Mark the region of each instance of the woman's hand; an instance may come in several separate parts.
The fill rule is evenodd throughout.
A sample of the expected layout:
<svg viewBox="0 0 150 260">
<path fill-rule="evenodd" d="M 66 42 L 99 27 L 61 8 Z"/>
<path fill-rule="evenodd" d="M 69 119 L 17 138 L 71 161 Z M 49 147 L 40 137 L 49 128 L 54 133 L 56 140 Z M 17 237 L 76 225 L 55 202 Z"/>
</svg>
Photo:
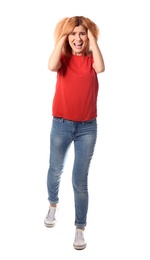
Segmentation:
<svg viewBox="0 0 150 260">
<path fill-rule="evenodd" d="M 94 62 L 93 65 L 94 70 L 95 68 L 96 73 L 100 73 L 104 71 L 105 69 L 105 67 L 103 57 L 100 49 L 98 45 L 97 39 L 94 36 L 90 30 L 88 30 L 87 34 L 88 32 L 89 43 L 91 46 L 92 51 L 93 55 Z"/>
<path fill-rule="evenodd" d="M 87 31 L 89 32 L 87 32 L 90 43 L 91 45 L 94 40 L 95 43 L 96 39 L 90 30 Z"/>
<path fill-rule="evenodd" d="M 69 19 L 70 18 L 66 18 L 63 25 L 61 34 L 62 36 L 66 36 L 66 39 L 70 33 L 70 29 L 68 29 L 68 24 L 67 26 Z"/>
</svg>

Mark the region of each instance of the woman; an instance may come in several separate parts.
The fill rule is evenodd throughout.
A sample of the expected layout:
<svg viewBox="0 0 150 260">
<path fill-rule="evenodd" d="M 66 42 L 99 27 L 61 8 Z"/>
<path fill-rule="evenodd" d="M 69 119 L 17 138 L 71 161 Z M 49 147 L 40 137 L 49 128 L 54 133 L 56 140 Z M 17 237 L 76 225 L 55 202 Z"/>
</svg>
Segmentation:
<svg viewBox="0 0 150 260">
<path fill-rule="evenodd" d="M 49 59 L 48 66 L 49 70 L 57 73 L 57 79 L 55 92 L 53 100 L 52 111 L 53 118 L 50 139 L 50 158 L 47 178 L 48 198 L 50 204 L 49 209 L 44 221 L 46 227 L 53 227 L 56 223 L 56 216 L 57 205 L 59 201 L 59 190 L 61 175 L 63 171 L 66 156 L 72 141 L 74 144 L 74 151 L 75 155 L 72 176 L 72 182 L 74 194 L 75 214 L 75 221 L 74 223 L 76 227 L 73 245 L 75 249 L 84 249 L 87 244 L 84 237 L 84 231 L 87 224 L 88 200 L 88 176 L 90 163 L 93 155 L 97 136 L 97 106 L 98 84 L 98 79 L 97 74 L 103 72 L 105 68 L 103 57 L 97 42 L 99 34 L 99 30 L 96 24 L 88 18 L 83 16 L 75 16 L 70 18 L 65 18 L 58 22 L 55 29 L 55 45 Z"/>
</svg>

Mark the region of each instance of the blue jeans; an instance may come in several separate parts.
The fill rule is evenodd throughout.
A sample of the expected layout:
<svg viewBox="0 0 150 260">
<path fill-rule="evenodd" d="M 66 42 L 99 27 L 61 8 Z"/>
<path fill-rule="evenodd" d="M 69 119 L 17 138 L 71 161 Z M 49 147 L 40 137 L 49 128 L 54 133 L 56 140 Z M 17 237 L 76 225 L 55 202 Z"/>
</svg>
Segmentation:
<svg viewBox="0 0 150 260">
<path fill-rule="evenodd" d="M 73 168 L 72 175 L 72 182 L 74 194 L 75 212 L 75 226 L 78 228 L 83 228 L 86 226 L 87 222 L 88 201 L 89 197 L 88 192 L 88 175 L 90 163 L 93 155 L 97 136 L 97 120 L 95 119 L 90 121 L 82 122 L 76 122 L 59 118 L 53 117 L 52 126 L 50 136 L 50 157 L 48 173 L 47 177 L 48 199 L 51 204 L 57 204 L 59 201 L 59 196 L 58 198 L 60 181 L 64 166 L 67 153 L 72 142 L 74 143 L 74 151 L 75 155 Z"/>
</svg>

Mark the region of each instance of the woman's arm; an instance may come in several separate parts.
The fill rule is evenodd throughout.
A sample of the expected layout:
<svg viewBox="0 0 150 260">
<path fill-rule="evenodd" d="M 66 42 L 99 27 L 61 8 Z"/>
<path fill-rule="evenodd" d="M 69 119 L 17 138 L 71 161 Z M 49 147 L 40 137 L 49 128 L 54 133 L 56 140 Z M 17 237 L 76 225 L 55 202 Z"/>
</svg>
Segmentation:
<svg viewBox="0 0 150 260">
<path fill-rule="evenodd" d="M 99 47 L 96 39 L 90 31 L 88 29 L 88 36 L 92 50 L 94 62 L 93 67 L 95 69 L 96 73 L 100 73 L 104 71 L 105 70 L 105 66 L 103 57 L 101 51 Z"/>
<path fill-rule="evenodd" d="M 65 35 L 63 36 L 62 36 L 55 46 L 50 56 L 48 63 L 48 69 L 52 71 L 56 71 L 61 67 L 61 63 L 60 58 L 61 60 L 62 49 L 67 36 Z"/>
</svg>

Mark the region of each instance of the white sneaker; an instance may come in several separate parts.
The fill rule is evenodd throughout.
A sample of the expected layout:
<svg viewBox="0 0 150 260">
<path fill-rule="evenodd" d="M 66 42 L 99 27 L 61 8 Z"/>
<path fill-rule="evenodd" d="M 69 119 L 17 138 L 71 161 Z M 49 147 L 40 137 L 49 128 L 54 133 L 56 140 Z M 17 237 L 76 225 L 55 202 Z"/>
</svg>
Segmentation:
<svg viewBox="0 0 150 260">
<path fill-rule="evenodd" d="M 55 217 L 56 211 L 56 207 L 49 207 L 48 213 L 47 214 L 44 220 L 44 223 L 46 227 L 54 227 L 56 223 L 56 218 Z"/>
<path fill-rule="evenodd" d="M 84 238 L 84 230 L 80 229 L 76 229 L 75 237 L 73 245 L 75 249 L 79 250 L 84 249 L 87 245 L 87 244 Z"/>
</svg>

